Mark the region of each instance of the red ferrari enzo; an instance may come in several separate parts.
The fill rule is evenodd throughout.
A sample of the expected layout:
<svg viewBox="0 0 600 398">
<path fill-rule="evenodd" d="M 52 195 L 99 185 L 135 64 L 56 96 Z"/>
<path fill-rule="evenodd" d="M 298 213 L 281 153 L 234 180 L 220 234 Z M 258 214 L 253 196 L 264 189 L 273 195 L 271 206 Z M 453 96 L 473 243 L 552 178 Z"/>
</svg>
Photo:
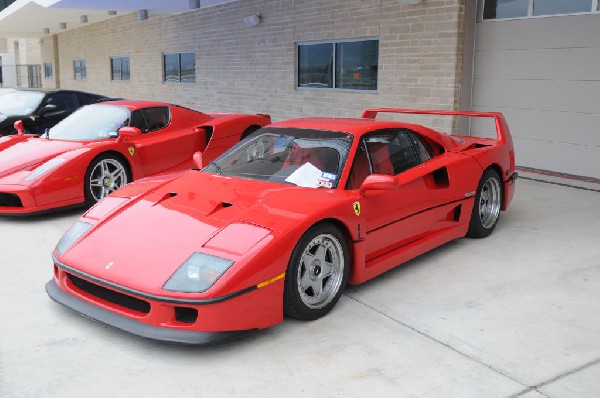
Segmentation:
<svg viewBox="0 0 600 398">
<path fill-rule="evenodd" d="M 516 174 L 512 140 L 503 115 L 495 113 L 378 109 L 366 111 L 361 119 L 337 119 L 315 118 L 284 121 L 262 128 L 203 168 L 141 180 L 115 192 L 88 211 L 65 233 L 53 253 L 54 278 L 45 285 L 50 298 L 98 321 L 147 338 L 193 344 L 229 338 L 244 331 L 269 327 L 282 321 L 284 315 L 309 320 L 323 316 L 336 304 L 346 283 L 359 284 L 444 243 L 464 236 L 487 237 L 497 225 L 500 212 L 508 207 L 514 193 Z M 498 139 L 445 135 L 420 125 L 375 119 L 380 112 L 432 114 L 494 118 Z M 195 155 L 196 164 L 202 164 L 201 156 Z"/>
<path fill-rule="evenodd" d="M 111 101 L 82 107 L 41 136 L 24 134 L 21 122 L 16 122 L 15 127 L 20 130 L 19 134 L 0 138 L 0 214 L 25 214 L 41 212 L 51 209 L 84 204 L 91 206 L 115 190 L 134 180 L 159 173 L 182 170 L 193 166 L 192 155 L 199 150 L 207 159 L 214 159 L 241 139 L 270 122 L 270 117 L 262 115 L 205 114 L 175 105 L 157 102 L 123 101 Z"/>
</svg>

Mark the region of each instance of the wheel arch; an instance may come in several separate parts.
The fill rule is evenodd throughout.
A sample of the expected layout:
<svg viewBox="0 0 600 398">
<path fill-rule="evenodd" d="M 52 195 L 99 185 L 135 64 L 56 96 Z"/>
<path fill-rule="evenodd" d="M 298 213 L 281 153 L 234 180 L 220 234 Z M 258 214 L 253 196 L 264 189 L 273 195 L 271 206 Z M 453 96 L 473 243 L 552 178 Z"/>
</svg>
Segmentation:
<svg viewBox="0 0 600 398">
<path fill-rule="evenodd" d="M 114 150 L 107 150 L 97 153 L 91 160 L 88 165 L 89 169 L 90 165 L 100 157 L 106 155 L 111 155 L 116 157 L 123 161 L 131 178 L 131 183 L 134 179 L 133 171 L 131 163 L 127 158 L 125 155 L 118 151 Z"/>
<path fill-rule="evenodd" d="M 496 163 L 491 163 L 487 168 L 483 170 L 482 175 L 486 170 L 491 169 L 495 171 L 498 175 L 500 177 L 500 181 L 502 190 L 501 201 L 501 210 L 506 210 L 506 206 L 505 205 L 507 202 L 505 195 L 506 195 L 505 183 L 506 183 L 504 176 L 505 176 L 504 171 L 500 165 Z"/>
</svg>

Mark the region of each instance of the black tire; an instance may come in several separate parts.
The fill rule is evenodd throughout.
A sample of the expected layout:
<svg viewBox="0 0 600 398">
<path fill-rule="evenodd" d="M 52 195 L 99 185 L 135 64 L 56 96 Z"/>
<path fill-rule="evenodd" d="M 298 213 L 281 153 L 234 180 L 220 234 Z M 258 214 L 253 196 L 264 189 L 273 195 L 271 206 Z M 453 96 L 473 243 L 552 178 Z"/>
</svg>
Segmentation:
<svg viewBox="0 0 600 398">
<path fill-rule="evenodd" d="M 346 239 L 339 229 L 330 223 L 321 223 L 312 227 L 303 234 L 293 250 L 286 272 L 284 290 L 284 315 L 303 320 L 315 320 L 325 315 L 335 306 L 341 295 L 347 280 L 350 260 Z M 313 258 L 311 264 L 306 264 L 305 260 Z M 323 276 L 327 272 L 329 267 L 331 272 L 327 275 Z M 321 293 L 317 292 L 320 285 Z M 312 285 L 306 287 L 306 282 Z M 320 252 L 321 247 L 324 251 Z"/>
<path fill-rule="evenodd" d="M 489 236 L 495 228 L 498 222 L 502 205 L 503 191 L 503 186 L 499 174 L 493 169 L 486 169 L 479 182 L 475 197 L 471 218 L 467 234 L 468 237 L 475 238 L 483 238 Z"/>
<path fill-rule="evenodd" d="M 103 198 L 117 189 L 125 185 L 132 180 L 131 173 L 128 165 L 120 156 L 113 154 L 103 154 L 96 157 L 90 164 L 85 174 L 84 189 L 85 202 L 87 207 L 91 207 Z M 113 177 L 106 175 L 106 172 L 114 173 Z M 104 165 L 108 169 L 101 169 Z"/>
</svg>

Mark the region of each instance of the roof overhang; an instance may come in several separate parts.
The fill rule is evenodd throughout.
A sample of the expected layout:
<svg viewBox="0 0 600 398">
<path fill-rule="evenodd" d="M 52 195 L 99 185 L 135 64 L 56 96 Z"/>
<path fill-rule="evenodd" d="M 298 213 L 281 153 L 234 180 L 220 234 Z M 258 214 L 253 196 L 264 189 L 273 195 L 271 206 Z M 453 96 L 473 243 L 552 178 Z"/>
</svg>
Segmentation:
<svg viewBox="0 0 600 398">
<path fill-rule="evenodd" d="M 62 32 L 105 20 L 121 15 L 142 10 L 158 13 L 178 13 L 188 11 L 195 5 L 196 1 L 184 0 L 17 0 L 0 12 L 0 37 L 23 38 L 34 38 Z M 236 0 L 201 0 L 199 5 L 203 8 Z M 117 11 L 116 15 L 108 12 Z"/>
</svg>

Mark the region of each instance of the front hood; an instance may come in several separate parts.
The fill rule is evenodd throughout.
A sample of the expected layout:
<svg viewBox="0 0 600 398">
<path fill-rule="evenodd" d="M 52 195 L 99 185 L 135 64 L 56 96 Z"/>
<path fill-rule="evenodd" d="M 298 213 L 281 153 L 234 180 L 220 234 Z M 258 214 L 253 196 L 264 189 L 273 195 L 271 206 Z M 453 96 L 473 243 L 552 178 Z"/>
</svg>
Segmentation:
<svg viewBox="0 0 600 398">
<path fill-rule="evenodd" d="M 10 147 L 0 151 L 0 178 L 20 170 L 28 168 L 53 158 L 60 154 L 80 147 L 84 145 L 82 142 L 66 141 L 38 138 L 29 138 Z"/>
<path fill-rule="evenodd" d="M 125 205 L 65 253 L 63 259 L 67 264 L 91 275 L 142 291 L 158 291 L 175 271 L 196 251 L 202 251 L 235 261 L 239 260 L 249 250 L 273 231 L 286 231 L 306 219 L 309 206 L 324 202 L 334 191 L 298 187 L 287 185 L 231 178 L 194 171 L 190 172 L 160 187 L 150 194 Z M 114 264 L 106 269 L 109 263 Z"/>
</svg>

